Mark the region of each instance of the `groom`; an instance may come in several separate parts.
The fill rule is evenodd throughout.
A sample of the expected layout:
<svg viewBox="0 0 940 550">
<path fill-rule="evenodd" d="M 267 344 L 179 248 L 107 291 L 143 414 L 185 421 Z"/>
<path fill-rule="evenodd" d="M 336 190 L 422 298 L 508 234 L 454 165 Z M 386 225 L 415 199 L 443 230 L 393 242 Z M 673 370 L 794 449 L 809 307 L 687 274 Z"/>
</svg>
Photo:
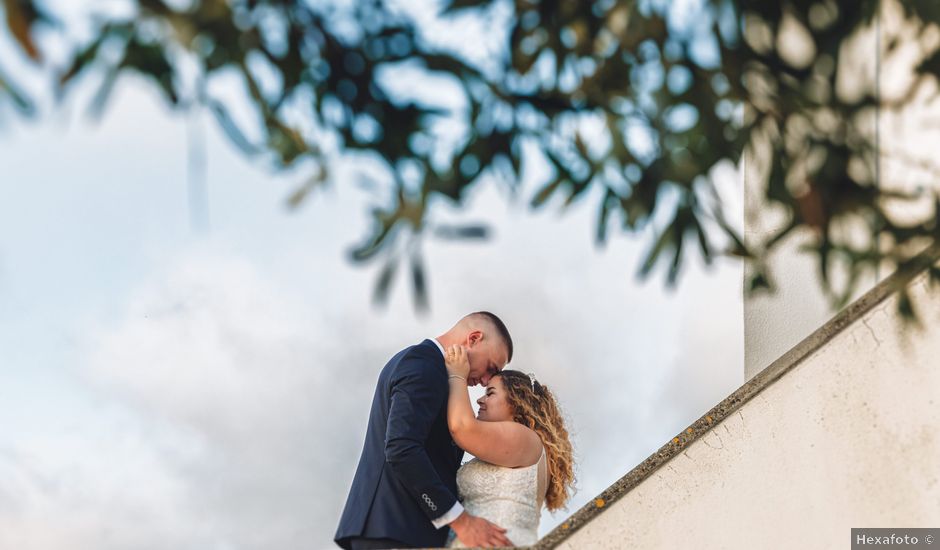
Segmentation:
<svg viewBox="0 0 940 550">
<path fill-rule="evenodd" d="M 443 335 L 402 350 L 391 359 L 381 371 L 374 395 L 363 451 L 334 540 L 345 549 L 440 547 L 445 544 L 449 525 L 466 546 L 511 546 L 503 529 L 481 518 L 468 514 L 457 500 L 456 472 L 464 453 L 452 440 L 447 424 L 446 413 L 449 388 L 443 350 L 452 345 L 467 346 L 470 365 L 467 385 L 486 384 L 493 375 L 502 370 L 512 357 L 512 340 L 503 322 L 491 312 L 476 312 L 466 316 Z"/>
</svg>

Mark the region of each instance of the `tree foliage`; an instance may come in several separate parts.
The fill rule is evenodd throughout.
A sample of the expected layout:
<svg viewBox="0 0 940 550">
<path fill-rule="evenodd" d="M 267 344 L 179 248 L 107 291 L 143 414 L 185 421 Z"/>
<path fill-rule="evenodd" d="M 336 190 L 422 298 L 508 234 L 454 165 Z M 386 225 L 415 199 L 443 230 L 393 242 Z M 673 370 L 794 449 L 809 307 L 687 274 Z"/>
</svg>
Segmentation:
<svg viewBox="0 0 940 550">
<path fill-rule="evenodd" d="M 590 196 L 596 200 L 596 240 L 602 244 L 614 232 L 634 232 L 656 221 L 656 235 L 639 267 L 641 276 L 664 264 L 668 283 L 674 283 L 691 248 L 708 261 L 719 255 L 741 256 L 753 263 L 751 289 L 773 286 L 763 260 L 793 232 L 808 233 L 824 286 L 837 303 L 849 299 L 860 276 L 881 266 L 904 266 L 940 232 L 936 196 L 932 214 L 915 223 L 891 217 L 891 204 L 930 199 L 929 192 L 907 193 L 879 185 L 877 136 L 869 129 L 876 109 L 901 109 L 923 80 L 940 77 L 940 52 L 925 49 L 909 94 L 888 104 L 880 98 L 876 81 L 859 76 L 848 94 L 838 80 L 852 69 L 845 60 L 854 40 L 873 26 L 885 2 L 702 0 L 686 22 L 667 1 L 451 0 L 437 5 L 444 18 L 477 17 L 507 28 L 484 62 L 425 40 L 420 25 L 394 2 L 375 0 L 318 3 L 295 0 L 127 0 L 132 9 L 119 15 L 101 14 L 93 39 L 75 47 L 67 67 L 57 73 L 57 86 L 66 94 L 88 73 L 101 86 L 92 108 L 102 110 L 117 79 L 130 72 L 143 77 L 177 108 L 208 107 L 233 143 L 249 155 L 264 157 L 285 168 L 301 166 L 312 175 L 288 200 L 295 207 L 326 179 L 333 154 L 368 154 L 379 161 L 387 174 L 387 202 L 373 208 L 374 230 L 351 253 L 356 262 L 382 262 L 376 295 L 384 296 L 401 261 L 408 263 L 419 304 L 425 301 L 425 274 L 418 244 L 423 237 L 485 238 L 486 227 L 435 225 L 431 215 L 443 200 L 460 206 L 472 188 L 489 177 L 516 189 L 532 149 L 551 167 L 551 174 L 530 199 L 532 208 L 562 208 Z M 728 221 L 729 213 L 715 187 L 714 172 L 721 163 L 738 165 L 745 154 L 755 162 L 764 200 L 788 222 L 769 234 L 745 240 Z M 35 28 L 54 20 L 33 0 L 3 0 L 8 30 L 27 56 L 41 64 L 41 53 L 32 36 Z M 393 81 L 416 72 L 459 85 L 460 105 L 405 98 L 391 90 Z M 940 10 L 932 0 L 903 1 L 903 17 L 914 34 L 936 33 Z M 233 95 L 218 93 L 218 81 L 243 84 L 254 120 L 236 120 Z M 28 113 L 30 102 L 0 70 L 0 93 Z M 457 143 L 441 143 L 436 130 L 445 123 L 463 131 Z M 829 275 L 839 265 L 849 276 L 837 284 Z M 863 227 L 861 244 L 846 227 Z"/>
</svg>

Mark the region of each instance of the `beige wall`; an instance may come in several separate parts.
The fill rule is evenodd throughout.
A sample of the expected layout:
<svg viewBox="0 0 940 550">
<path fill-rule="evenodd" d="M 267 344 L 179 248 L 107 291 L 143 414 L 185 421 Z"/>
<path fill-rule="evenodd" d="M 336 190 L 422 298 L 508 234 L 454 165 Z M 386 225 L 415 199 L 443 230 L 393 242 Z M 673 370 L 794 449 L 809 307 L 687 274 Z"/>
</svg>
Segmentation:
<svg viewBox="0 0 940 550">
<path fill-rule="evenodd" d="M 782 242 L 769 259 L 768 263 L 775 285 L 774 293 L 745 296 L 744 305 L 745 381 L 750 379 L 831 318 L 837 311 L 820 289 L 818 279 L 818 268 L 814 257 L 798 250 L 808 239 L 804 233 L 798 233 Z M 860 285 L 859 292 L 867 290 L 877 282 L 872 276 Z M 749 280 L 753 269 L 745 266 L 745 281 Z"/>
<path fill-rule="evenodd" d="M 883 106 L 867 120 L 860 120 L 860 126 L 874 138 L 879 152 L 878 183 L 881 188 L 908 192 L 937 187 L 940 180 L 940 158 L 936 153 L 940 138 L 940 88 L 932 78 L 915 84 L 913 68 L 940 45 L 940 28 L 922 34 L 904 23 L 903 12 L 898 2 L 886 2 L 869 31 L 856 35 L 853 46 L 840 55 L 836 92 L 842 94 L 844 99 L 876 89 Z M 807 240 L 807 233 L 801 233 L 786 240 L 768 260 L 778 290 L 775 294 L 746 297 L 744 306 L 745 346 L 745 380 L 751 378 L 834 315 L 836 311 L 818 287 L 819 270 L 812 257 L 798 250 Z M 763 203 L 759 161 L 767 155 L 760 151 L 749 151 L 744 158 L 745 218 L 745 238 L 752 245 L 786 225 L 786 219 Z M 919 223 L 932 214 L 933 199 L 927 194 L 920 202 L 896 201 L 887 207 L 897 223 Z M 854 296 L 859 296 L 890 273 L 890 268 L 870 275 L 862 281 Z M 864 240 L 866 231 L 852 233 Z M 913 89 L 913 97 L 906 96 Z"/>
<path fill-rule="evenodd" d="M 913 69 L 940 46 L 940 29 L 935 28 L 923 33 L 904 22 L 902 8 L 896 3 L 890 3 L 882 10 L 880 32 L 883 51 L 879 70 L 882 107 L 879 114 L 881 166 L 880 171 L 882 188 L 910 193 L 940 188 L 940 157 L 937 152 L 940 141 L 940 88 L 934 77 L 915 80 Z M 899 223 L 920 223 L 933 218 L 933 197 L 926 193 L 917 201 L 895 201 L 888 206 L 889 214 Z M 896 47 L 887 50 L 887 44 L 897 43 Z"/>
<path fill-rule="evenodd" d="M 750 379 L 832 317 L 837 311 L 819 286 L 819 267 L 815 257 L 800 250 L 813 237 L 807 230 L 792 234 L 777 246 L 766 262 L 775 291 L 744 297 L 745 380 Z M 770 149 L 758 147 L 744 152 L 743 171 L 745 198 L 745 240 L 751 246 L 764 241 L 788 225 L 788 217 L 767 205 L 762 162 L 770 158 Z M 876 90 L 880 68 L 876 61 L 879 48 L 878 26 L 872 26 L 869 30 L 856 36 L 853 44 L 839 60 L 840 74 L 837 78 L 836 93 L 844 95 Z M 869 119 L 861 119 L 856 122 L 875 140 L 877 115 L 873 110 Z M 858 297 L 877 283 L 877 277 L 873 274 L 861 282 L 854 297 Z M 852 86 L 842 85 L 841 73 L 854 75 Z M 748 266 L 745 270 L 745 283 L 749 280 L 752 271 Z M 854 232 L 863 238 L 865 232 Z M 840 272 L 836 269 L 834 278 L 838 278 Z"/>
<path fill-rule="evenodd" d="M 940 333 L 940 291 L 928 294 L 923 276 L 911 284 L 912 295 L 923 316 L 925 329 L 919 332 L 899 322 L 894 296 L 866 313 L 720 423 L 561 543 L 562 548 L 636 548 L 817 549 L 849 548 L 851 527 L 934 527 L 940 524 Z"/>
<path fill-rule="evenodd" d="M 798 349 L 743 389 L 761 386 L 758 395 L 712 427 L 709 416 L 705 434 L 675 456 L 664 449 L 650 457 L 656 469 L 634 487 L 631 480 L 645 476 L 643 464 L 616 483 L 604 495 L 618 494 L 617 485 L 632 487 L 617 500 L 582 509 L 571 519 L 572 533 L 557 533 L 560 548 L 635 548 L 812 549 L 849 548 L 852 527 L 934 527 L 940 524 L 940 286 L 930 293 L 923 275 L 909 286 L 925 328 L 918 330 L 898 319 L 896 296 L 856 318 L 854 305 L 843 318 L 813 335 L 836 333 L 777 380 L 765 385 Z M 885 3 L 873 29 L 856 37 L 855 60 L 844 65 L 856 89 L 874 85 L 885 104 L 866 121 L 879 150 L 879 186 L 907 191 L 940 186 L 940 93 L 936 81 L 925 80 L 902 108 L 892 106 L 910 86 L 911 68 L 940 45 L 940 28 L 920 34 L 904 26 L 898 4 Z M 745 298 L 745 380 L 750 380 L 837 314 L 819 288 L 815 259 L 798 250 L 808 235 L 793 234 L 768 260 L 778 292 Z M 744 154 L 745 238 L 752 245 L 784 226 L 786 219 L 762 202 L 760 159 L 767 154 L 757 149 Z M 919 222 L 932 211 L 929 196 L 920 204 L 897 204 L 891 211 L 895 221 Z M 891 272 L 884 270 L 863 281 L 855 296 L 860 296 Z M 840 331 L 844 317 L 855 319 Z M 671 457 L 657 467 L 657 456 Z"/>
</svg>

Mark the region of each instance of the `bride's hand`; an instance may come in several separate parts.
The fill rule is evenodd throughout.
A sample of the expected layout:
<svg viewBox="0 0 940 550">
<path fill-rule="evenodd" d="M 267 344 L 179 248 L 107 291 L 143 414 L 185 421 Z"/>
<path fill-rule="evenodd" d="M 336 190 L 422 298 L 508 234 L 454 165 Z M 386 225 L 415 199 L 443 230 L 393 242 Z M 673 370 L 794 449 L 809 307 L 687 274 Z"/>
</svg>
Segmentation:
<svg viewBox="0 0 940 550">
<path fill-rule="evenodd" d="M 470 368 L 469 360 L 466 348 L 456 345 L 452 345 L 445 354 L 445 364 L 448 374 L 462 377 L 466 380 L 469 374 Z"/>
</svg>

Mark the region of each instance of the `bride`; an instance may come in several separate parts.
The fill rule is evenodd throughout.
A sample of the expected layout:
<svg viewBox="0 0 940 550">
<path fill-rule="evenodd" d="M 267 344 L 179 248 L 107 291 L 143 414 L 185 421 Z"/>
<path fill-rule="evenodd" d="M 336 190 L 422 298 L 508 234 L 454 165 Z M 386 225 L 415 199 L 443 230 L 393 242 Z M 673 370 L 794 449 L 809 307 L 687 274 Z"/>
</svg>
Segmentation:
<svg viewBox="0 0 940 550">
<path fill-rule="evenodd" d="M 478 400 L 479 414 L 474 418 L 467 385 L 469 365 L 466 348 L 452 345 L 444 357 L 449 377 L 448 425 L 454 440 L 458 446 L 476 457 L 461 467 L 456 476 L 463 507 L 471 514 L 482 517 L 504 528 L 506 537 L 516 546 L 528 546 L 536 543 L 540 514 L 543 504 L 551 511 L 561 508 L 569 498 L 573 482 L 572 447 L 555 399 L 550 391 L 531 376 L 514 370 L 505 370 L 490 378 L 485 395 Z M 464 547 L 458 538 L 451 542 L 450 547 Z"/>
</svg>

